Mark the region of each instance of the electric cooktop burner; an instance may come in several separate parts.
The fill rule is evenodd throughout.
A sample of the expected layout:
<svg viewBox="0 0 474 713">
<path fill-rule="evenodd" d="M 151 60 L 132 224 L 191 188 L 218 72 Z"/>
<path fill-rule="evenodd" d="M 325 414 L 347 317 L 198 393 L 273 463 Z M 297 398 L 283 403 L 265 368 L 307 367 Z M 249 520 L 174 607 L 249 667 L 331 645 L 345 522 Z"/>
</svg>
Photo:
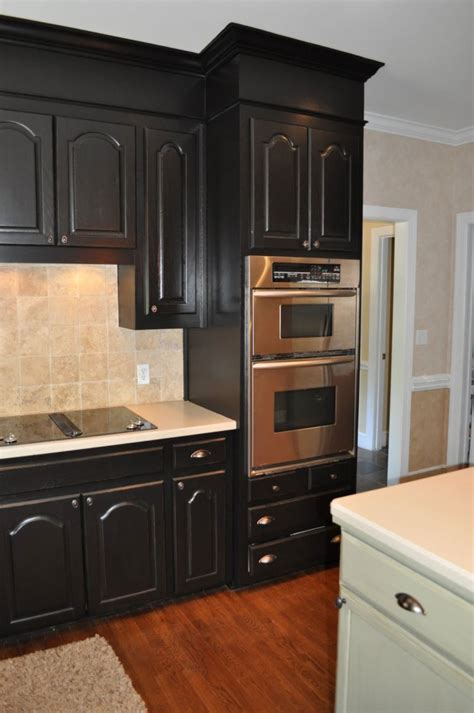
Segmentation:
<svg viewBox="0 0 474 713">
<path fill-rule="evenodd" d="M 23 444 L 48 441 L 128 432 L 132 431 L 155 430 L 156 426 L 125 407 L 106 408 L 72 411 L 59 413 L 26 415 L 0 418 L 0 448 L 16 444 Z"/>
</svg>

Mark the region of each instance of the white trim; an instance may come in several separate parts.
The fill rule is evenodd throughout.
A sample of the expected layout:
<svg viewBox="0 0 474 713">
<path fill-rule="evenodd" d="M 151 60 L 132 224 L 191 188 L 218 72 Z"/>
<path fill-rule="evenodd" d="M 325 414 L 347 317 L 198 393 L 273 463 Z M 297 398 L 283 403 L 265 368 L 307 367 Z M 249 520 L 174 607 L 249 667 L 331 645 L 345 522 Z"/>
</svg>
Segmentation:
<svg viewBox="0 0 474 713">
<path fill-rule="evenodd" d="M 438 374 L 415 376 L 412 380 L 412 392 L 437 390 L 438 389 L 450 389 L 451 383 L 451 375 L 447 373 L 442 373 Z"/>
<path fill-rule="evenodd" d="M 363 432 L 359 431 L 358 434 L 358 447 L 361 448 L 368 450 L 371 450 L 370 445 L 371 447 L 371 442 L 369 439 L 367 434 Z"/>
<path fill-rule="evenodd" d="M 458 130 L 439 127 L 386 115 L 370 112 L 365 112 L 366 129 L 395 134 L 417 139 L 456 146 L 474 142 L 474 126 L 468 127 Z"/>
<path fill-rule="evenodd" d="M 360 370 L 363 371 L 367 371 L 368 369 L 368 361 L 366 361 L 360 360 Z"/>
<path fill-rule="evenodd" d="M 449 411 L 447 458 L 448 465 L 455 465 L 463 463 L 466 455 L 464 451 L 467 441 L 467 433 L 469 401 L 466 385 L 470 383 L 470 362 L 471 324 L 467 325 L 472 291 L 470 280 L 474 280 L 474 275 L 471 276 L 471 264 L 469 250 L 471 228 L 474 224 L 474 212 L 458 213 L 456 219 L 455 263 L 454 268 L 454 289 L 452 321 L 451 378 L 451 389 Z"/>
<path fill-rule="evenodd" d="M 429 472 L 433 470 L 435 470 L 448 467 L 445 465 L 447 464 L 439 464 L 441 465 L 437 465 L 431 466 L 414 471 L 412 471 L 408 474 L 409 476 L 421 474 Z"/>
<path fill-rule="evenodd" d="M 408 473 L 410 434 L 412 375 L 414 341 L 414 328 L 416 273 L 417 210 L 368 205 L 364 205 L 363 214 L 364 220 L 391 222 L 395 224 L 394 261 L 392 362 L 390 402 L 390 441 L 387 480 L 389 485 L 398 483 L 401 476 Z"/>
</svg>

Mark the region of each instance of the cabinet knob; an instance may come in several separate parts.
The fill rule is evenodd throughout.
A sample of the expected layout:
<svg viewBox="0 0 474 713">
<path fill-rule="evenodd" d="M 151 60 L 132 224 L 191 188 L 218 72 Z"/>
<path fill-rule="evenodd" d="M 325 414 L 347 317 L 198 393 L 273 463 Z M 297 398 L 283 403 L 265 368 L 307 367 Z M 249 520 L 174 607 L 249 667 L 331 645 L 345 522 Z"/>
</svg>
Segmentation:
<svg viewBox="0 0 474 713">
<path fill-rule="evenodd" d="M 154 315 L 155 314 L 158 312 L 158 308 L 157 305 L 153 304 L 152 306 L 151 304 L 151 311 Z"/>
<path fill-rule="evenodd" d="M 52 244 L 53 242 L 53 236 L 50 232 L 47 237 L 47 240 L 48 244 Z"/>
<path fill-rule="evenodd" d="M 320 242 L 319 240 L 315 240 L 314 242 L 313 240 L 313 247 L 315 248 L 319 248 L 320 246 Z"/>
<path fill-rule="evenodd" d="M 280 492 L 280 486 L 276 484 L 275 484 L 273 485 L 272 486 L 272 492 L 276 493 Z"/>
<path fill-rule="evenodd" d="M 79 503 L 78 499 L 74 498 L 71 502 L 73 508 L 76 509 L 79 507 Z"/>
<path fill-rule="evenodd" d="M 270 515 L 266 515 L 261 517 L 257 520 L 257 525 L 260 526 L 267 526 L 271 524 L 275 519 L 275 517 Z"/>
<path fill-rule="evenodd" d="M 273 563 L 277 558 L 277 554 L 268 554 L 264 555 L 258 560 L 259 564 L 266 565 Z"/>
<path fill-rule="evenodd" d="M 338 479 L 338 477 L 337 473 L 331 473 L 330 475 L 330 479 L 334 480 Z"/>
<path fill-rule="evenodd" d="M 89 497 L 86 498 L 86 503 L 89 507 L 93 505 L 93 498 L 89 496 Z"/>
<path fill-rule="evenodd" d="M 344 604 L 346 603 L 346 599 L 340 596 L 337 596 L 335 600 L 335 605 L 337 609 L 341 609 Z"/>
<path fill-rule="evenodd" d="M 67 244 L 68 242 L 68 236 L 66 235 L 62 235 L 60 239 L 61 243 L 63 244 Z"/>
<path fill-rule="evenodd" d="M 183 482 L 181 481 L 180 480 L 177 484 L 177 486 L 180 491 L 184 490 L 184 486 L 185 487 Z"/>
<path fill-rule="evenodd" d="M 304 240 L 302 244 L 303 247 L 307 249 L 310 247 L 310 243 L 309 240 Z"/>
<path fill-rule="evenodd" d="M 341 542 L 341 535 L 339 534 L 331 538 L 330 543 L 333 544 L 337 544 Z"/>
<path fill-rule="evenodd" d="M 404 609 L 415 614 L 427 615 L 423 607 L 420 602 L 410 595 L 406 593 L 396 593 L 395 597 L 399 606 Z"/>
<path fill-rule="evenodd" d="M 210 451 L 206 449 L 198 449 L 192 453 L 190 457 L 194 459 L 202 459 L 207 457 L 211 455 Z"/>
</svg>

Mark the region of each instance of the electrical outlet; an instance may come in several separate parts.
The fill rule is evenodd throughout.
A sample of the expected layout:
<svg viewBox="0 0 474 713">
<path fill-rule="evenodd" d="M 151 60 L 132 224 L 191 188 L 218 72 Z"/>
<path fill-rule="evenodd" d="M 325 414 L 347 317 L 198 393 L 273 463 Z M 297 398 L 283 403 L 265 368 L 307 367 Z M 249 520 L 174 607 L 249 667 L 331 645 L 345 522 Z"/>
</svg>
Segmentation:
<svg viewBox="0 0 474 713">
<path fill-rule="evenodd" d="M 150 377 L 149 364 L 137 364 L 137 382 L 139 385 L 150 384 Z"/>
<path fill-rule="evenodd" d="M 416 330 L 416 345 L 427 345 L 428 343 L 428 331 L 426 330 Z"/>
</svg>

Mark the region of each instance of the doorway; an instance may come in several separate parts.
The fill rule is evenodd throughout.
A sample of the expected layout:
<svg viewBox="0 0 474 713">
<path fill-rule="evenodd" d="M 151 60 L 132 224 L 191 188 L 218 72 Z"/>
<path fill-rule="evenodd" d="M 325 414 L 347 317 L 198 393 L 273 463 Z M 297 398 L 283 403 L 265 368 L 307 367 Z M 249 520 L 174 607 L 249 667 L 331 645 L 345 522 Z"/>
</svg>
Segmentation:
<svg viewBox="0 0 474 713">
<path fill-rule="evenodd" d="M 358 469 L 359 490 L 372 488 L 387 485 L 387 478 L 390 426 L 390 393 L 392 354 L 393 294 L 394 241 L 395 229 L 393 223 L 376 221 L 363 221 L 361 304 L 360 372 L 358 444 L 359 448 Z"/>
</svg>

